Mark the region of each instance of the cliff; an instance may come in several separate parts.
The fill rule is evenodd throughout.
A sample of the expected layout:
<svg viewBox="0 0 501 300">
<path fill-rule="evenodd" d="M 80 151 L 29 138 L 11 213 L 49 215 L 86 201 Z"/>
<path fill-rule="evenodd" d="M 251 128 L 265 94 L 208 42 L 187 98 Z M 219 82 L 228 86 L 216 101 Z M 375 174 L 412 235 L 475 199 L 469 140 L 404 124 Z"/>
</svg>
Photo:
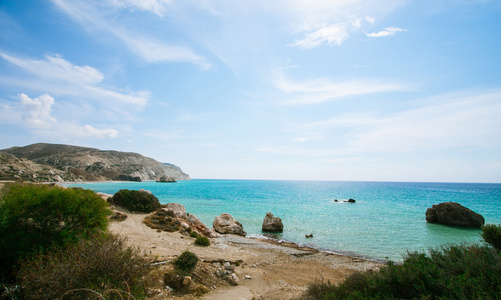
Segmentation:
<svg viewBox="0 0 501 300">
<path fill-rule="evenodd" d="M 189 176 L 178 167 L 171 164 L 163 164 L 155 160 L 136 153 L 113 151 L 105 151 L 92 148 L 55 144 L 39 143 L 23 147 L 16 147 L 0 150 L 0 179 L 7 180 L 44 181 L 109 181 L 113 180 L 130 181 L 137 181 L 160 180 L 163 176 L 177 180 L 190 180 Z"/>
</svg>

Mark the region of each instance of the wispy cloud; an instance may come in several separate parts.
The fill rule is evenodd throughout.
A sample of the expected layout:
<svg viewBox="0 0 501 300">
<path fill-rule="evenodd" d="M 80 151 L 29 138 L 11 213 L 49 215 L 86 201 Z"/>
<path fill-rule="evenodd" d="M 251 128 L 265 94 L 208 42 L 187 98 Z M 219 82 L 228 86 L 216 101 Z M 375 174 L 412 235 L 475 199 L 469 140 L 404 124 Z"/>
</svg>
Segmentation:
<svg viewBox="0 0 501 300">
<path fill-rule="evenodd" d="M 17 57 L 5 54 L 0 52 L 0 57 L 21 69 L 31 75 L 37 83 L 34 84 L 25 77 L 17 79 L 13 78 L 9 78 L 9 83 L 25 87 L 31 89 L 36 89 L 60 95 L 70 95 L 78 97 L 88 97 L 98 101 L 111 102 L 114 104 L 121 103 L 125 103 L 133 105 L 137 107 L 143 107 L 146 103 L 150 93 L 145 91 L 124 93 L 100 86 L 105 76 L 98 70 L 89 66 L 77 66 L 57 55 L 47 55 L 44 59 L 38 60 Z"/>
<path fill-rule="evenodd" d="M 373 33 L 367 33 L 366 35 L 369 37 L 375 37 L 373 38 L 390 36 L 394 35 L 399 32 L 404 32 L 408 30 L 396 27 L 388 27 L 384 30 Z"/>
<path fill-rule="evenodd" d="M 305 38 L 297 41 L 290 45 L 302 48 L 309 49 L 316 47 L 324 43 L 331 45 L 341 45 L 349 36 L 345 25 L 340 24 L 336 24 L 321 28 L 313 32 L 306 34 Z"/>
<path fill-rule="evenodd" d="M 134 9 L 138 9 L 144 11 L 148 11 L 153 13 L 159 16 L 163 16 L 166 12 L 167 8 L 173 2 L 170 0 L 109 0 L 113 5 L 134 10 Z"/>
<path fill-rule="evenodd" d="M 295 127 L 287 126 L 290 134 L 306 136 L 315 136 L 326 141 L 336 141 L 333 143 L 316 144 L 313 148 L 306 139 L 300 146 L 296 143 L 288 145 L 269 145 L 259 147 L 256 151 L 293 156 L 327 158 L 351 155 L 363 155 L 367 157 L 379 156 L 383 153 L 413 153 L 417 155 L 423 151 L 448 151 L 452 154 L 464 151 L 498 149 L 501 145 L 501 120 L 499 116 L 501 112 L 501 91 L 484 91 L 482 92 L 461 92 L 441 95 L 428 99 L 424 99 L 414 102 L 414 108 L 392 113 L 376 112 L 363 112 L 346 115 L 341 115 L 328 119 L 308 123 L 296 124 Z"/>
<path fill-rule="evenodd" d="M 288 99 L 281 104 L 314 104 L 338 100 L 345 97 L 368 94 L 399 91 L 407 91 L 411 89 L 408 85 L 400 83 L 386 82 L 379 80 L 364 80 L 358 79 L 347 81 L 334 81 L 329 78 L 317 78 L 298 81 L 291 80 L 285 76 L 283 72 L 277 72 L 273 82 L 276 88 L 286 93 Z"/>
<path fill-rule="evenodd" d="M 117 21 L 121 18 L 112 18 L 104 13 L 113 14 L 114 10 L 107 6 L 95 1 L 80 1 L 52 0 L 52 2 L 75 21 L 81 24 L 90 32 L 100 31 L 110 34 L 121 41 L 129 50 L 149 63 L 170 62 L 189 62 L 197 64 L 203 69 L 207 69 L 211 68 L 211 64 L 206 61 L 202 56 L 196 54 L 191 48 L 183 46 L 176 45 L 163 41 L 159 38 L 151 37 L 151 32 L 136 32 L 140 28 L 130 29 L 124 24 Z M 143 1 L 132 0 L 122 1 L 113 0 L 111 3 L 114 7 L 123 8 L 137 8 L 142 10 L 149 11 L 160 16 L 164 13 L 166 6 L 170 1 L 153 0 Z"/>
</svg>

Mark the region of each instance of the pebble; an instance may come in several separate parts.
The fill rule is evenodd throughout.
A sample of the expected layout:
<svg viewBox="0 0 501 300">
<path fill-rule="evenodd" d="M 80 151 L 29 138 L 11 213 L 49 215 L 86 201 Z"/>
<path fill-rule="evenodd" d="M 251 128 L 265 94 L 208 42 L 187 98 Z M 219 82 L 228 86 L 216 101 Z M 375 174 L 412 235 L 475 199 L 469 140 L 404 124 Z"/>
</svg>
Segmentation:
<svg viewBox="0 0 501 300">
<path fill-rule="evenodd" d="M 251 279 L 253 278 L 249 275 L 244 275 L 244 279 Z"/>
</svg>

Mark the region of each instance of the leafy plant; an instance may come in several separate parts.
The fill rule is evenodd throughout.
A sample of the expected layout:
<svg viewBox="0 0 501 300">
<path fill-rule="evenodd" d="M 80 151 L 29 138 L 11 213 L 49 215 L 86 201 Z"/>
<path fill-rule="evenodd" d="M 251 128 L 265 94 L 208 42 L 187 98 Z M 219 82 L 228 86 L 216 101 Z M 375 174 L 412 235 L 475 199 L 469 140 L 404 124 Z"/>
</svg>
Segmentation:
<svg viewBox="0 0 501 300">
<path fill-rule="evenodd" d="M 157 197 L 150 193 L 145 191 L 142 191 L 122 189 L 113 195 L 108 201 L 113 204 L 124 208 L 130 211 L 135 212 L 142 212 L 149 213 L 159 209 L 161 205 Z"/>
<path fill-rule="evenodd" d="M 197 264 L 198 262 L 198 257 L 193 253 L 188 251 L 184 251 L 174 262 L 175 269 L 183 273 L 181 274 L 187 275 L 191 273 Z"/>
<path fill-rule="evenodd" d="M 144 296 L 146 285 L 145 276 L 150 272 L 147 262 L 137 249 L 127 247 L 124 238 L 108 234 L 102 234 L 87 240 L 82 240 L 64 250 L 60 250 L 47 254 L 37 256 L 21 264 L 19 277 L 27 299 L 62 299 L 64 294 L 69 299 L 88 299 L 89 293 L 109 294 L 108 299 L 120 299 L 120 294 L 127 294 L 137 297 Z"/>
<path fill-rule="evenodd" d="M 7 187 L 0 199 L 0 276 L 3 277 L 12 271 L 13 267 L 17 261 L 31 256 L 35 253 L 46 252 L 52 249 L 69 245 L 98 232 L 106 229 L 108 222 L 107 217 L 110 213 L 107 203 L 92 191 L 82 189 L 64 188 L 56 186 L 25 184 L 14 184 Z"/>
<path fill-rule="evenodd" d="M 402 265 L 390 264 L 382 268 L 377 272 L 373 271 L 353 274 L 342 284 L 335 286 L 328 283 L 314 283 L 308 288 L 307 297 L 315 299 L 448 299 L 500 299 L 501 283 L 501 258 L 499 252 L 491 247 L 476 245 L 451 245 L 430 249 L 428 253 L 418 252 L 410 252 L 406 256 Z"/>
<path fill-rule="evenodd" d="M 481 235 L 485 242 L 486 242 L 494 247 L 499 250 L 501 250 L 501 225 L 487 224 L 482 229 L 482 233 Z"/>
<path fill-rule="evenodd" d="M 199 236 L 196 237 L 195 244 L 201 246 L 208 246 L 210 245 L 210 241 L 207 237 L 199 235 Z"/>
<path fill-rule="evenodd" d="M 197 238 L 199 236 L 197 232 L 196 231 L 192 231 L 190 234 L 190 237 L 195 238 Z"/>
</svg>

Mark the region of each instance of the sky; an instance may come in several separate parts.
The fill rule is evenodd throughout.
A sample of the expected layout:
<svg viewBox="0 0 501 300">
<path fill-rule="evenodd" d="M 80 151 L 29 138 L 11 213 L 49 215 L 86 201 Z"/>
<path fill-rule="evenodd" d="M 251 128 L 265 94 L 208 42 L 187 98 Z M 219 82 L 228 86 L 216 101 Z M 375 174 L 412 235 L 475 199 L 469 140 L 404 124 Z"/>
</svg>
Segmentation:
<svg viewBox="0 0 501 300">
<path fill-rule="evenodd" d="M 368 181 L 501 182 L 501 1 L 494 0 L 247 0 L 0 0 L 0 149 L 41 142 L 67 144 L 139 153 L 180 167 L 193 178 Z"/>
</svg>

